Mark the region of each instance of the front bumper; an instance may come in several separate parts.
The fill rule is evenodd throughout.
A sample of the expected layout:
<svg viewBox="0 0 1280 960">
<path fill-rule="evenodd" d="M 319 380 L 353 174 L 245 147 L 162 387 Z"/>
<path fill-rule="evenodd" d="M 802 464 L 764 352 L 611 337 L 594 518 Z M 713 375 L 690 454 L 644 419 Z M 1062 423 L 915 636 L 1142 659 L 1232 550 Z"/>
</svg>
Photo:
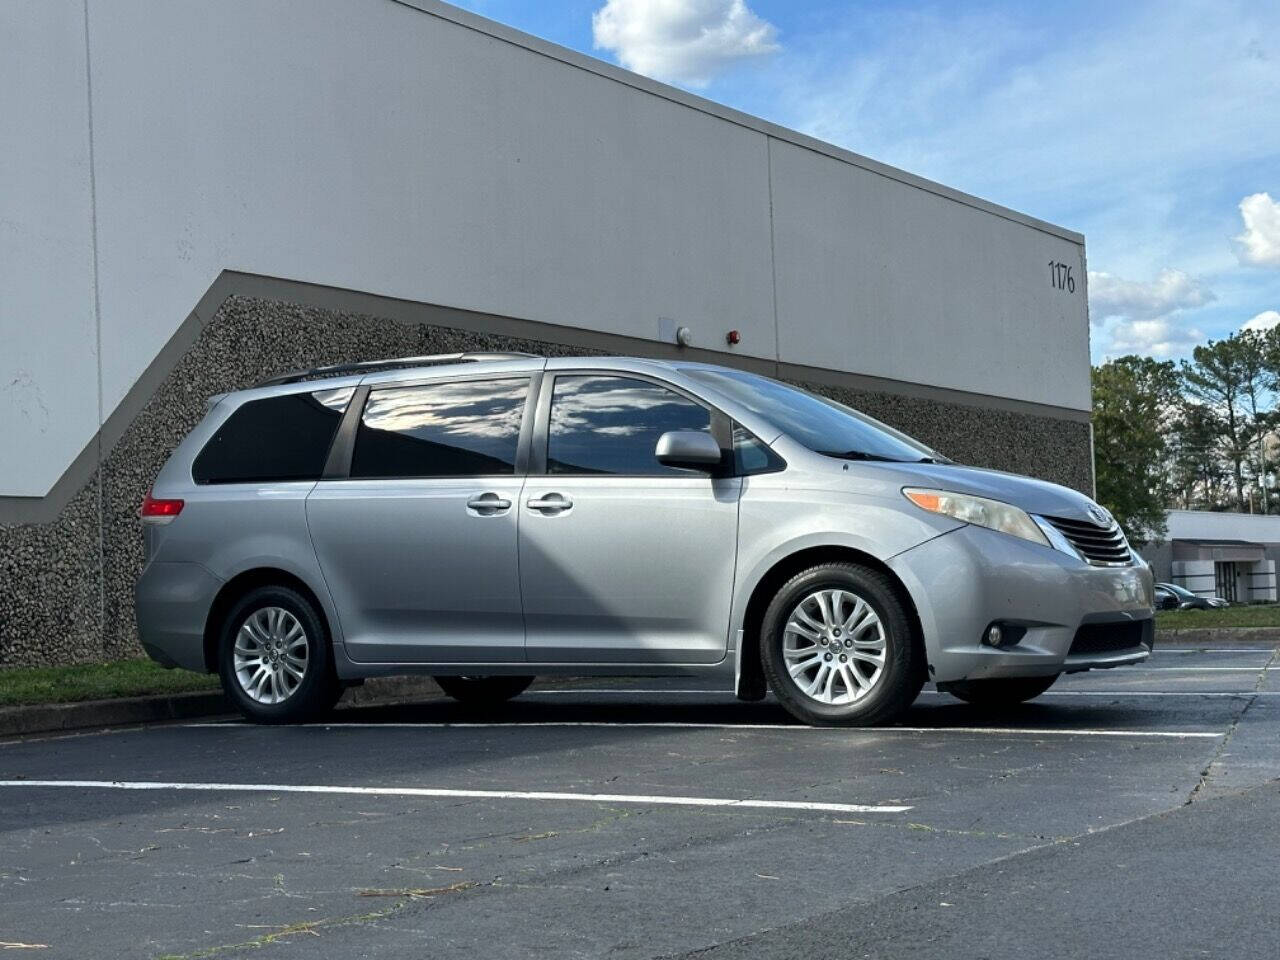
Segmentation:
<svg viewBox="0 0 1280 960">
<path fill-rule="evenodd" d="M 945 682 L 967 679 L 1033 676 L 1117 666 L 1146 660 L 1153 644 L 1153 576 L 1143 563 L 1120 567 L 1094 567 L 1058 551 L 977 526 L 965 526 L 926 542 L 891 559 L 888 563 L 912 595 L 923 629 L 931 680 Z M 981 644 L 981 639 L 993 621 L 1026 630 L 1016 644 L 998 649 Z M 1110 632 L 1126 638 L 1121 645 L 1076 641 L 1089 635 Z"/>
</svg>

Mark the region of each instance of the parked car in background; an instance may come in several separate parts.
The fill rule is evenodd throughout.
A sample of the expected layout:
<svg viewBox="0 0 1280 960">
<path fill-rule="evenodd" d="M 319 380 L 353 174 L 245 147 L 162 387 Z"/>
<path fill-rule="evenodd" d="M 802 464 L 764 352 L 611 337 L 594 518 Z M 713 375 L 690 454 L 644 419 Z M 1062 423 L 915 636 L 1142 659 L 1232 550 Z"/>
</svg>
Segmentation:
<svg viewBox="0 0 1280 960">
<path fill-rule="evenodd" d="M 1181 603 L 1181 598 L 1164 584 L 1158 582 L 1154 588 L 1154 601 L 1153 605 L 1155 610 L 1170 610 L 1177 609 Z"/>
<path fill-rule="evenodd" d="M 519 695 L 538 674 L 699 677 L 756 701 L 769 689 L 797 719 L 820 725 L 888 723 L 912 704 L 926 680 L 968 702 L 996 705 L 1025 701 L 1045 691 L 1061 673 L 1142 662 L 1153 645 L 1152 576 L 1113 518 L 1085 495 L 1053 483 L 955 464 L 919 442 L 842 404 L 755 374 L 704 364 L 636 359 L 482 354 L 421 358 L 307 371 L 213 399 L 208 415 L 173 452 L 142 507 L 148 561 L 137 586 L 137 623 L 145 651 L 161 663 L 220 673 L 227 693 L 248 717 L 265 723 L 304 720 L 332 706 L 343 686 L 369 676 L 426 672 L 460 700 L 494 703 Z"/>
<path fill-rule="evenodd" d="M 1228 600 L 1218 597 L 1202 597 L 1176 584 L 1160 582 L 1156 584 L 1157 609 L 1170 609 L 1203 610 L 1224 608 L 1231 605 Z M 1158 605 L 1161 592 L 1175 599 L 1176 603 L 1174 607 L 1166 607 Z"/>
</svg>

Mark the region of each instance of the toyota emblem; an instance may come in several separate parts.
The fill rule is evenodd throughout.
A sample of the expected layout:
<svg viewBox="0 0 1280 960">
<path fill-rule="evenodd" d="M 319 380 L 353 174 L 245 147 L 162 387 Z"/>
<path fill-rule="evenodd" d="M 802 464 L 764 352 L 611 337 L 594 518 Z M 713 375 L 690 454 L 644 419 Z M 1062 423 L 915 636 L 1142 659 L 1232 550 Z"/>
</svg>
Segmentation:
<svg viewBox="0 0 1280 960">
<path fill-rule="evenodd" d="M 1092 504 L 1089 508 L 1089 513 L 1098 525 L 1106 526 L 1110 524 L 1110 516 L 1106 510 L 1100 506 Z"/>
</svg>

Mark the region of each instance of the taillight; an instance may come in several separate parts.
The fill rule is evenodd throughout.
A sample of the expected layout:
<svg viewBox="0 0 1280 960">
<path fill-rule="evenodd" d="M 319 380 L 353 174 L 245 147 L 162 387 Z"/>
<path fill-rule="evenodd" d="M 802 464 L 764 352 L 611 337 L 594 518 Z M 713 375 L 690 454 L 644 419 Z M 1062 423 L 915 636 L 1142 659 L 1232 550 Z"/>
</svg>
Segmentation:
<svg viewBox="0 0 1280 960">
<path fill-rule="evenodd" d="M 148 490 L 140 509 L 140 517 L 144 523 L 157 523 L 161 524 L 171 522 L 182 510 L 184 506 L 184 499 L 155 499 Z"/>
</svg>

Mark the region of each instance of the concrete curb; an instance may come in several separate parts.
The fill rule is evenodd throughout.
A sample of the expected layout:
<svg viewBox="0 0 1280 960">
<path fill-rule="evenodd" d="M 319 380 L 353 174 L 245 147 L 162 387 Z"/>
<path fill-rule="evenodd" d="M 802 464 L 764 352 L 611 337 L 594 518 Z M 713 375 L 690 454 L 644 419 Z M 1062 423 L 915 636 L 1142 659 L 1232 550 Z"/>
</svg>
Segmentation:
<svg viewBox="0 0 1280 960">
<path fill-rule="evenodd" d="M 0 737 L 75 730 L 100 727 L 235 715 L 236 709 L 220 691 L 210 691 L 61 703 L 0 707 Z M 430 677 L 390 677 L 369 679 L 361 686 L 351 688 L 344 693 L 339 708 L 408 700 L 433 699 L 444 695 L 438 686 Z"/>
<path fill-rule="evenodd" d="M 173 720 L 229 713 L 232 708 L 221 692 L 195 692 L 191 693 L 61 703 L 0 707 L 0 737 L 38 733 L 75 730 L 85 728 Z"/>
</svg>

